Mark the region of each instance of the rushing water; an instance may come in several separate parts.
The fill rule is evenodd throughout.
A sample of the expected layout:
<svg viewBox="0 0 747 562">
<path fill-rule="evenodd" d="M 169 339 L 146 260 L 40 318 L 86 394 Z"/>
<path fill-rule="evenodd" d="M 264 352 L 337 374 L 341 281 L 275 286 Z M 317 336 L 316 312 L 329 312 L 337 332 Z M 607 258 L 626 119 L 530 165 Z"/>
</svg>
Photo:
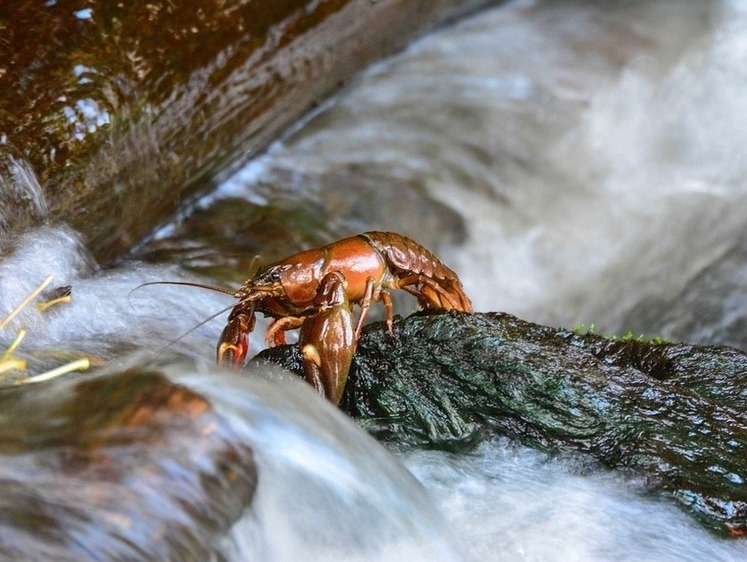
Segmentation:
<svg viewBox="0 0 747 562">
<path fill-rule="evenodd" d="M 594 322 L 599 330 L 648 332 L 699 342 L 747 346 L 746 162 L 747 11 L 741 1 L 686 3 L 662 0 L 657 2 L 553 3 L 512 2 L 423 38 L 402 55 L 378 65 L 200 204 L 205 208 L 229 196 L 284 208 L 289 201 L 304 201 L 324 237 L 373 228 L 402 231 L 435 248 L 459 272 L 478 310 L 505 310 L 531 320 L 568 326 Z M 229 557 L 256 555 L 263 559 L 393 559 L 556 560 L 739 560 L 747 559 L 747 543 L 713 538 L 667 500 L 648 496 L 638 482 L 591 469 L 578 459 L 556 459 L 498 439 L 460 457 L 436 452 L 396 453 L 427 490 L 431 502 L 378 445 L 365 439 L 320 401 L 280 397 L 274 383 L 254 389 L 201 373 L 172 376 L 211 397 L 264 453 L 259 465 L 266 474 L 253 512 L 233 530 Z M 146 287 L 129 294 L 137 284 L 158 279 L 193 279 L 178 267 L 127 262 L 114 269 L 98 271 L 74 232 L 47 226 L 9 244 L 0 263 L 0 315 L 8 311 L 51 272 L 59 285 L 73 284 L 73 302 L 42 314 L 29 308 L 0 335 L 4 344 L 20 325 L 30 329 L 25 343 L 39 367 L 55 364 L 60 349 L 112 358 L 129 349 L 159 349 L 231 301 L 223 295 L 178 287 Z M 205 324 L 170 346 L 179 353 L 210 360 L 221 321 Z M 380 529 L 384 551 L 376 551 L 356 529 Z M 334 546 L 329 529 L 343 531 L 348 540 Z M 396 534 L 381 521 L 411 522 Z M 454 537 L 442 536 L 440 517 L 446 519 Z"/>
<path fill-rule="evenodd" d="M 270 372 L 258 372 L 258 380 L 222 375 L 204 359 L 216 336 L 216 326 L 202 327 L 171 346 L 173 352 L 194 357 L 199 367 L 185 368 L 182 360 L 160 367 L 166 375 L 204 395 L 255 452 L 260 484 L 250 510 L 215 549 L 230 560 L 552 560 L 740 560 L 747 556 L 747 543 L 715 538 L 666 499 L 649 495 L 639 482 L 592 468 L 581 458 L 555 458 L 500 439 L 485 443 L 470 453 L 457 455 L 431 451 L 394 452 L 416 478 L 412 478 L 386 451 L 298 381 Z M 3 310 L 35 286 L 39 272 L 54 273 L 58 281 L 73 284 L 73 302 L 42 313 L 30 307 L 10 327 L 28 327 L 26 350 L 59 361 L 54 351 L 96 354 L 112 360 L 109 372 L 137 364 L 147 365 L 147 357 L 121 357 L 127 345 L 162 356 L 168 339 L 226 303 L 223 295 L 195 290 L 185 300 L 182 287 L 146 287 L 129 296 L 129 289 L 141 282 L 164 278 L 188 278 L 174 269 L 133 264 L 97 272 L 76 236 L 67 230 L 49 228 L 24 237 L 0 267 L 0 284 L 3 288 Z M 26 286 L 16 286 L 17 279 L 28 279 Z"/>
<path fill-rule="evenodd" d="M 747 216 L 746 162 L 742 148 L 747 137 L 745 6 L 741 1 L 688 3 L 662 1 L 622 3 L 510 3 L 418 42 L 405 55 L 374 68 L 335 101 L 224 186 L 225 194 L 248 192 L 275 201 L 296 197 L 300 188 L 314 191 L 314 210 L 323 213 L 330 230 L 354 231 L 372 227 L 399 230 L 437 247 L 461 275 L 478 310 L 506 310 L 527 319 L 569 326 L 595 323 L 598 329 L 613 332 L 637 331 L 687 340 L 747 347 L 744 235 Z"/>
</svg>

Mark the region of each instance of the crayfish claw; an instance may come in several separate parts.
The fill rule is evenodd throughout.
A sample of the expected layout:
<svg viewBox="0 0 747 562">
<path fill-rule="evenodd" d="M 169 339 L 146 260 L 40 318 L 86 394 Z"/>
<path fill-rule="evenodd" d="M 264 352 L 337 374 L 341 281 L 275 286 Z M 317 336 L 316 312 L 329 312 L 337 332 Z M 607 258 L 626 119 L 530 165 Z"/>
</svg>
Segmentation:
<svg viewBox="0 0 747 562">
<path fill-rule="evenodd" d="M 249 350 L 248 339 L 248 334 L 253 330 L 255 322 L 254 310 L 252 305 L 249 309 L 248 313 L 243 309 L 235 309 L 229 316 L 228 322 L 221 335 L 217 349 L 217 362 L 219 366 L 235 370 L 239 370 L 242 366 Z"/>
<path fill-rule="evenodd" d="M 312 344 L 303 345 L 301 352 L 304 359 L 304 371 L 307 382 L 313 386 L 317 392 L 323 396 L 327 395 L 322 381 L 321 372 L 322 360 L 318 349 Z"/>
<path fill-rule="evenodd" d="M 306 380 L 321 394 L 337 405 L 341 402 L 349 370 L 355 350 L 356 344 L 352 312 L 345 291 L 346 284 L 344 276 L 338 272 L 333 272 L 326 275 L 322 281 L 320 292 L 319 312 L 305 319 L 301 327 L 299 342 L 304 360 L 304 372 Z"/>
</svg>

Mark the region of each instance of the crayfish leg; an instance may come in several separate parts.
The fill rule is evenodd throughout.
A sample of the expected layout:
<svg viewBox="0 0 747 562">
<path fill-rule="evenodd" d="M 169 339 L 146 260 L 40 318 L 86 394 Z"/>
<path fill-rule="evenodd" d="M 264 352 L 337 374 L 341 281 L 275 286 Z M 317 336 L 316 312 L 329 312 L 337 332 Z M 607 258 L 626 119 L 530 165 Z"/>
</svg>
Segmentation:
<svg viewBox="0 0 747 562">
<path fill-rule="evenodd" d="M 430 278 L 421 276 L 420 282 L 422 283 L 421 291 L 424 296 L 430 302 L 442 309 L 447 310 L 451 309 L 456 310 L 464 310 L 466 307 L 470 309 L 465 311 L 471 312 L 471 303 L 468 307 L 458 301 L 456 297 L 447 291 L 437 283 Z"/>
<path fill-rule="evenodd" d="M 393 337 L 393 320 L 394 316 L 392 299 L 388 291 L 381 289 L 376 296 L 374 296 L 375 286 L 374 278 L 368 277 L 365 292 L 362 300 L 360 304 L 361 312 L 356 328 L 355 335 L 355 343 L 359 340 L 363 325 L 373 300 L 377 299 L 381 301 L 385 308 L 386 314 L 386 321 L 389 335 Z"/>
<path fill-rule="evenodd" d="M 359 340 L 363 324 L 373 299 L 375 284 L 373 277 L 367 277 L 365 291 L 360 303 L 361 313 L 356 327 L 354 339 L 356 343 Z"/>
<path fill-rule="evenodd" d="M 391 297 L 388 291 L 382 290 L 380 293 L 380 298 L 385 308 L 386 314 L 386 322 L 389 334 L 392 338 L 394 336 L 393 329 L 393 321 L 394 317 L 393 312 L 393 305 Z"/>
<path fill-rule="evenodd" d="M 290 330 L 297 329 L 302 326 L 305 319 L 302 317 L 287 316 L 276 319 L 269 327 L 266 334 L 266 342 L 269 347 L 285 345 L 286 341 L 284 332 Z"/>
</svg>

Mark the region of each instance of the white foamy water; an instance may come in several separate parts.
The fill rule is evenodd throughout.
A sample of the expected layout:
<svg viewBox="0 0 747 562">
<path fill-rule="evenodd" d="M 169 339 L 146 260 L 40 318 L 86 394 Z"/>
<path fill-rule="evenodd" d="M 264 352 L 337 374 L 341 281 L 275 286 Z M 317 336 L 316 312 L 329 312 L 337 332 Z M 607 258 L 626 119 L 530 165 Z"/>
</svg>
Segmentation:
<svg viewBox="0 0 747 562">
<path fill-rule="evenodd" d="M 459 456 L 431 451 L 396 454 L 424 488 L 425 492 L 391 455 L 356 428 L 353 423 L 303 386 L 278 381 L 279 374 L 257 373 L 271 382 L 219 374 L 210 362 L 221 325 L 203 327 L 170 349 L 203 359 L 201 369 L 184 371 L 182 362 L 161 366 L 176 380 L 207 396 L 256 452 L 260 483 L 253 507 L 233 529 L 220 550 L 228 559 L 377 561 L 434 560 L 685 560 L 744 560 L 747 556 L 747 542 L 718 539 L 702 529 L 673 503 L 649 495 L 637 484 L 610 473 L 590 471 L 577 461 L 556 459 L 504 441 L 485 444 L 472 453 Z M 8 301 L 34 287 L 23 278 L 53 274 L 73 286 L 73 302 L 41 314 L 31 309 L 15 324 L 33 328 L 20 349 L 29 354 L 45 350 L 78 350 L 103 356 L 114 370 L 132 363 L 120 354 L 131 349 L 146 349 L 163 358 L 168 336 L 185 332 L 208 311 L 221 307 L 224 296 L 197 290 L 186 299 L 181 287 L 151 287 L 128 299 L 126 295 L 136 284 L 178 274 L 173 269 L 135 264 L 97 272 L 75 236 L 70 231 L 45 228 L 23 239 L 16 252 L 4 260 L 0 275 L 0 292 L 5 295 L 0 314 L 6 314 Z M 13 330 L 6 328 L 0 336 L 6 346 Z M 24 273 L 15 279 L 9 272 Z"/>
<path fill-rule="evenodd" d="M 578 460 L 558 459 L 501 440 L 481 445 L 475 453 L 467 456 L 451 456 L 440 453 L 418 451 L 407 456 L 404 463 L 424 484 L 453 523 L 472 560 L 497 561 L 509 560 L 584 561 L 620 560 L 633 561 L 737 561 L 747 557 L 747 544 L 736 541 L 720 541 L 715 539 L 671 504 L 649 495 L 637 484 L 610 473 L 587 473 Z"/>
<path fill-rule="evenodd" d="M 197 289 L 169 286 L 137 287 L 145 282 L 167 280 L 196 280 L 174 267 L 157 267 L 131 263 L 117 269 L 99 270 L 77 234 L 66 228 L 43 227 L 18 239 L 12 246 L 12 251 L 0 263 L 0 317 L 4 317 L 50 275 L 54 276 L 49 288 L 72 285 L 72 303 L 58 305 L 41 314 L 34 306 L 27 306 L 6 328 L 0 336 L 0 341 L 7 341 L 21 327 L 28 329 L 28 341 L 43 345 L 50 350 L 71 348 L 85 353 L 107 357 L 127 349 L 138 348 L 159 351 L 211 314 L 231 304 L 231 297 Z M 171 346 L 173 350 L 205 356 L 210 354 L 204 343 L 219 333 L 221 324 L 217 323 L 197 330 Z"/>
<path fill-rule="evenodd" d="M 465 559 L 449 526 L 419 483 L 398 461 L 335 408 L 313 393 L 309 387 L 298 379 L 274 373 L 262 373 L 270 379 L 270 383 L 258 378 L 176 376 L 176 380 L 207 394 L 222 413 L 229 415 L 233 425 L 255 452 L 259 478 L 258 491 L 249 514 L 234 528 L 231 536 L 234 560 L 342 560 L 365 561 L 388 560 L 404 562 L 408 560 L 459 561 Z"/>
</svg>

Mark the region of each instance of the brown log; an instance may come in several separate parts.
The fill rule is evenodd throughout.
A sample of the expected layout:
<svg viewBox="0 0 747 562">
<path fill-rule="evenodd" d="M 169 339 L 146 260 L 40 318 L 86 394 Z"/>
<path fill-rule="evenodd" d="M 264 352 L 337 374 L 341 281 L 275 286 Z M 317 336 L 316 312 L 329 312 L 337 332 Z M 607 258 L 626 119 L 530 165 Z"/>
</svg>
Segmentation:
<svg viewBox="0 0 747 562">
<path fill-rule="evenodd" d="M 84 234 L 97 258 L 106 261 L 118 256 L 174 214 L 188 200 L 212 187 L 219 173 L 226 173 L 262 150 L 271 140 L 365 65 L 404 46 L 416 33 L 487 4 L 489 0 L 268 0 L 247 3 L 236 0 L 193 0 L 186 2 L 152 4 L 91 0 L 85 9 L 74 9 L 64 2 L 40 4 L 25 0 L 5 4 L 0 10 L 0 206 L 0 235 L 48 219 L 66 222 Z"/>
</svg>

